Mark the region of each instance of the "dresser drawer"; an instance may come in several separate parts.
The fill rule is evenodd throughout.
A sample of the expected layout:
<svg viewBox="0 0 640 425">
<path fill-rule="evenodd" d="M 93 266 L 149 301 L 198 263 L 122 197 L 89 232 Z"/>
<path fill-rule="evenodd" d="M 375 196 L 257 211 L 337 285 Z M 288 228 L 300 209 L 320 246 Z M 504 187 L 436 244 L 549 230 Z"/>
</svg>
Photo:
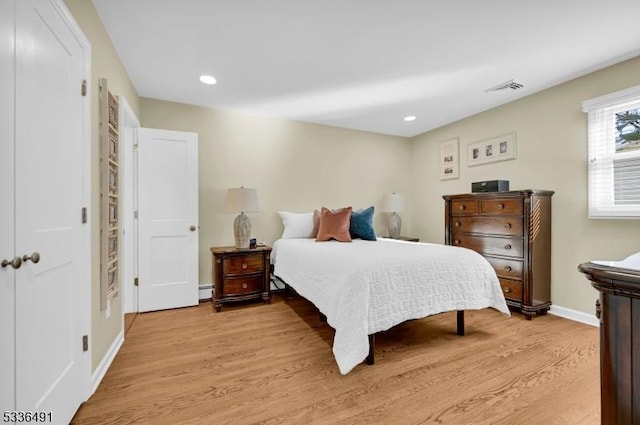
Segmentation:
<svg viewBox="0 0 640 425">
<path fill-rule="evenodd" d="M 249 276 L 245 278 L 228 278 L 223 284 L 223 296 L 247 294 L 250 293 L 263 291 L 263 277 L 261 274 L 256 276 Z"/>
<path fill-rule="evenodd" d="M 499 278 L 500 284 L 505 298 L 520 302 L 522 301 L 523 297 L 523 292 L 522 283 L 518 281 L 514 281 L 512 280 Z"/>
<path fill-rule="evenodd" d="M 486 200 L 480 200 L 480 210 L 481 214 L 486 215 L 496 214 L 519 215 L 523 215 L 523 204 L 521 199 L 490 199 Z"/>
<path fill-rule="evenodd" d="M 458 234 L 452 234 L 452 245 L 469 248 L 482 254 L 499 255 L 520 258 L 523 256 L 523 240 L 519 238 L 509 238 L 487 237 Z"/>
<path fill-rule="evenodd" d="M 521 217 L 455 217 L 452 222 L 452 232 L 457 232 L 478 233 L 511 236 L 523 236 L 523 223 Z"/>
<path fill-rule="evenodd" d="M 225 275 L 247 274 L 254 273 L 259 273 L 263 271 L 263 262 L 262 255 L 249 254 L 245 255 L 240 255 L 226 256 L 223 260 L 223 270 Z"/>
<path fill-rule="evenodd" d="M 455 216 L 460 215 L 474 215 L 478 214 L 479 209 L 478 208 L 478 202 L 475 200 L 457 200 L 451 202 L 451 214 Z"/>
<path fill-rule="evenodd" d="M 503 277 L 517 279 L 523 279 L 523 261 L 506 259 L 491 257 L 485 257 L 495 270 L 498 277 Z"/>
</svg>

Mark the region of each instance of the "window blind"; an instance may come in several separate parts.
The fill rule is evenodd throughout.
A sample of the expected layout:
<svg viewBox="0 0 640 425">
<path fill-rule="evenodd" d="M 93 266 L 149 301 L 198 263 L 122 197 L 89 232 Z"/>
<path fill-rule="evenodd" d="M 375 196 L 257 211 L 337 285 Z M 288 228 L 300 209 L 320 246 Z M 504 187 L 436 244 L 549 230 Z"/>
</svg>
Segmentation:
<svg viewBox="0 0 640 425">
<path fill-rule="evenodd" d="M 583 110 L 588 113 L 588 163 L 589 185 L 589 218 L 640 218 L 640 86 L 583 102 Z"/>
</svg>

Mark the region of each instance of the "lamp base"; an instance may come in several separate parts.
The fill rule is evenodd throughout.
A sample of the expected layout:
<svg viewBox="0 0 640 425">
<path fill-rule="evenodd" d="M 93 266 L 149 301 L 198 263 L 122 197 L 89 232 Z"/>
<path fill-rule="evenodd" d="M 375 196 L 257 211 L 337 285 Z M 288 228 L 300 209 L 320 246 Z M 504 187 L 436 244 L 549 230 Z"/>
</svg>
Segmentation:
<svg viewBox="0 0 640 425">
<path fill-rule="evenodd" d="M 248 216 L 242 213 L 235 218 L 234 222 L 234 226 L 235 248 L 249 248 L 249 241 L 251 233 L 251 222 Z"/>
<path fill-rule="evenodd" d="M 396 239 L 400 239 L 401 227 L 401 219 L 399 215 L 394 211 L 389 217 L 388 221 L 389 233 L 390 238 Z"/>
</svg>

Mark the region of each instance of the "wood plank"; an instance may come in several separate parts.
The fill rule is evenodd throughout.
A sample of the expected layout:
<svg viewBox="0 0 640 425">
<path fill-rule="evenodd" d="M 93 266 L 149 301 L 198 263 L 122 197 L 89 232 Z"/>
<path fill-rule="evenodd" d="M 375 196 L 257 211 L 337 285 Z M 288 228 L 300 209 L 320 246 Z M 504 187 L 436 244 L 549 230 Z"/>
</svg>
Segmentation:
<svg viewBox="0 0 640 425">
<path fill-rule="evenodd" d="M 82 407 L 74 419 L 73 424 L 127 424 L 132 423 L 179 424 L 300 424 L 439 423 L 510 424 L 517 423 L 596 424 L 600 422 L 598 329 L 550 315 L 527 321 L 520 313 L 508 318 L 491 309 L 465 312 L 466 337 L 456 335 L 456 312 L 404 323 L 388 331 L 376 334 L 376 365 L 359 365 L 347 376 L 340 375 L 331 350 L 334 330 L 319 320 L 317 310 L 304 299 L 277 294 L 270 305 L 251 304 L 227 306 L 222 313 L 214 313 L 209 303 L 190 308 L 139 314 L 131 326 L 121 350 L 97 391 Z"/>
</svg>

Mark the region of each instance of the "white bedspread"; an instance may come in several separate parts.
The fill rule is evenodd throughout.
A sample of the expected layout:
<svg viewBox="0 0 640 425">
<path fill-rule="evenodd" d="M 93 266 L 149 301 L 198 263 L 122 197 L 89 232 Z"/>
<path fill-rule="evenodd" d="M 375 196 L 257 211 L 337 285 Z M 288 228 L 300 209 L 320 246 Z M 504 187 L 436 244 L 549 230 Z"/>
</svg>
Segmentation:
<svg viewBox="0 0 640 425">
<path fill-rule="evenodd" d="M 477 309 L 492 307 L 506 315 L 510 314 L 494 270 L 488 261 L 474 251 L 463 248 L 434 244 L 407 242 L 381 238 L 375 242 L 356 239 L 352 243 L 328 242 L 317 242 L 313 239 L 281 239 L 274 242 L 272 258 L 274 273 L 312 303 L 327 316 L 327 323 L 335 329 L 333 352 L 341 373 L 346 374 L 365 359 L 369 350 L 368 335 L 388 329 L 407 320 L 420 318 L 447 311 Z"/>
</svg>

